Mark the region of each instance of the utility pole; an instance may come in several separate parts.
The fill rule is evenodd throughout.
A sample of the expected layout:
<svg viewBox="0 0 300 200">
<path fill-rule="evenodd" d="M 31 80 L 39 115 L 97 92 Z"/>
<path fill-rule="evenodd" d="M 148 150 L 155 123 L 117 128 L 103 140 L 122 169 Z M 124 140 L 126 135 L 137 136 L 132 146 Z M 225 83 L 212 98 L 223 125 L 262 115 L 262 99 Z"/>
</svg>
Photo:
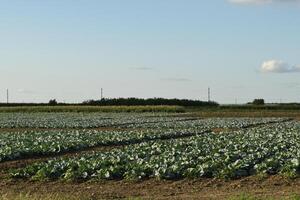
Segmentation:
<svg viewBox="0 0 300 200">
<path fill-rule="evenodd" d="M 208 102 L 212 101 L 211 100 L 211 91 L 209 86 L 208 91 Z"/>
<path fill-rule="evenodd" d="M 7 96 L 7 105 L 9 102 L 9 90 L 8 89 L 6 90 Z"/>
<path fill-rule="evenodd" d="M 103 100 L 103 88 L 101 88 L 101 100 Z"/>
</svg>

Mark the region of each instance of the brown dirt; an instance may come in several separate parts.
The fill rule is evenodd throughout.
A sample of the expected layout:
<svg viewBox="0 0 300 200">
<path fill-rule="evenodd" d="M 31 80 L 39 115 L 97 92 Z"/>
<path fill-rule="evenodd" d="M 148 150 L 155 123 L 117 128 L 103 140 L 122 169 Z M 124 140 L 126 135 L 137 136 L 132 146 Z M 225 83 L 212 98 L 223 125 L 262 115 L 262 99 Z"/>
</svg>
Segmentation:
<svg viewBox="0 0 300 200">
<path fill-rule="evenodd" d="M 42 195 L 55 194 L 66 194 L 81 198 L 82 199 L 121 199 L 133 197 L 139 197 L 143 199 L 225 199 L 245 193 L 253 195 L 264 199 L 269 197 L 278 198 L 287 197 L 296 194 L 300 195 L 300 179 L 288 180 L 278 176 L 272 176 L 267 178 L 261 179 L 258 177 L 249 177 L 237 180 L 229 181 L 210 179 L 184 180 L 177 181 L 147 180 L 138 182 L 120 181 L 86 182 L 81 183 L 67 182 L 43 182 L 21 181 L 0 181 L 0 195 L 11 193 L 26 193 Z"/>
<path fill-rule="evenodd" d="M 203 118 L 220 117 L 285 117 L 297 119 L 300 119 L 300 111 L 266 111 L 268 110 L 260 111 L 239 111 L 229 110 L 225 110 L 223 111 L 199 111 L 182 114 L 182 116 L 187 117 L 199 117 Z"/>
<path fill-rule="evenodd" d="M 235 128 L 213 128 L 211 131 L 214 133 L 219 133 L 233 131 L 237 131 L 241 129 Z"/>
</svg>

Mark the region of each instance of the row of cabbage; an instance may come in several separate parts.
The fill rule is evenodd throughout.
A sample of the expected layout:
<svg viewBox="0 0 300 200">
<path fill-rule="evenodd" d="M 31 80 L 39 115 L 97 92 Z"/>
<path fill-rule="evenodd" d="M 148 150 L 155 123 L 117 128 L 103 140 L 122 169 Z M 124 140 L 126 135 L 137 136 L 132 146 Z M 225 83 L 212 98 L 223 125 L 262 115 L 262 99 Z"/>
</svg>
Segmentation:
<svg viewBox="0 0 300 200">
<path fill-rule="evenodd" d="M 93 130 L 68 130 L 28 131 L 1 133 L 0 136 L 0 162 L 27 157 L 42 155 L 53 155 L 64 152 L 75 151 L 97 146 L 121 145 L 137 143 L 150 140 L 176 138 L 184 136 L 191 136 L 205 132 L 207 132 L 219 127 L 232 127 L 237 128 L 251 124 L 277 122 L 285 119 L 277 119 L 269 118 L 267 119 L 218 119 L 194 120 L 158 123 L 151 123 L 152 128 L 125 130 L 113 130 L 109 131 Z"/>
<path fill-rule="evenodd" d="M 121 150 L 116 149 L 108 152 L 85 154 L 77 157 L 57 159 L 50 160 L 46 162 L 34 164 L 22 169 L 15 170 L 10 173 L 11 177 L 16 178 L 26 178 L 38 180 L 53 179 L 76 180 L 81 179 L 85 180 L 94 179 L 141 179 L 148 178 L 171 179 L 179 179 L 187 177 L 195 178 L 200 177 L 236 178 L 255 174 L 284 174 L 290 176 L 297 176 L 300 172 L 300 124 L 295 122 L 288 122 L 277 125 L 270 125 L 232 132 L 218 133 L 206 133 L 193 137 L 182 139 L 162 141 L 153 141 L 127 147 Z"/>
<path fill-rule="evenodd" d="M 206 124 L 210 127 L 212 123 L 217 128 L 242 128 L 250 125 L 263 124 L 285 120 L 280 118 L 226 118 L 200 119 L 189 117 L 171 116 L 167 114 L 161 114 L 145 113 L 141 114 L 131 113 L 0 113 L 0 128 L 57 128 L 61 129 L 68 128 L 80 129 L 93 128 L 106 127 L 129 128 L 169 128 L 197 126 L 197 124 Z"/>
<path fill-rule="evenodd" d="M 167 114 L 163 113 L 144 113 L 140 114 L 136 113 L 0 113 L 0 128 L 62 128 L 80 128 L 82 129 L 87 128 L 108 127 L 115 126 L 113 127 L 125 126 L 131 124 L 138 124 L 162 122 L 169 121 L 173 121 L 184 120 L 187 118 L 181 117 L 173 117 Z"/>
<path fill-rule="evenodd" d="M 158 123 L 151 123 L 152 128 L 137 129 L 129 130 L 113 130 L 109 131 L 93 130 L 65 130 L 33 131 L 9 132 L 0 134 L 0 162 L 27 157 L 42 155 L 53 155 L 64 152 L 76 151 L 92 147 L 98 146 L 121 145 L 137 143 L 150 140 L 176 138 L 184 136 L 191 136 L 211 131 L 216 128 L 223 127 L 239 128 L 243 126 L 254 125 L 260 123 L 280 122 L 285 119 L 275 119 L 271 118 L 261 119 L 228 119 L 218 119 L 194 120 Z"/>
<path fill-rule="evenodd" d="M 123 125 L 123 127 L 130 128 L 155 128 L 159 129 L 164 128 L 180 128 L 195 127 L 199 126 L 209 128 L 235 129 L 248 128 L 253 126 L 262 125 L 273 123 L 276 123 L 289 121 L 292 119 L 286 118 L 209 118 L 201 119 L 189 118 L 185 118 L 187 119 L 172 121 L 160 121 L 162 122 L 157 121 L 156 123 L 145 123 L 131 124 Z"/>
<path fill-rule="evenodd" d="M 191 136 L 193 135 L 200 134 L 208 130 L 204 128 L 198 127 L 196 128 L 192 128 L 173 130 L 175 129 L 161 130 L 158 129 L 154 130 L 146 130 L 126 131 L 122 130 L 112 131 L 86 130 L 39 131 L 27 131 L 19 133 L 4 133 L 0 134 L 0 162 L 22 158 L 44 155 L 53 155 L 66 152 L 76 151 L 98 146 L 104 146 L 123 145 L 139 143 L 145 141 L 161 139 L 166 139 Z"/>
</svg>

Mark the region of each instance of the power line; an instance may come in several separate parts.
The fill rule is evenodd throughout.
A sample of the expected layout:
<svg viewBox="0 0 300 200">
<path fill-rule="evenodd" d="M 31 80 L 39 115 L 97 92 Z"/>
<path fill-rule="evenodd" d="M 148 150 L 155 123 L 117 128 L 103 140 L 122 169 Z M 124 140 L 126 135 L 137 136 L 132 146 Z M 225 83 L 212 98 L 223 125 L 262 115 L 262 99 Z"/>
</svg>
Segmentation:
<svg viewBox="0 0 300 200">
<path fill-rule="evenodd" d="M 211 100 L 211 90 L 209 86 L 208 88 L 208 102 L 212 101 Z"/>
<path fill-rule="evenodd" d="M 9 90 L 7 88 L 6 92 L 7 98 L 7 105 L 9 102 Z"/>
</svg>

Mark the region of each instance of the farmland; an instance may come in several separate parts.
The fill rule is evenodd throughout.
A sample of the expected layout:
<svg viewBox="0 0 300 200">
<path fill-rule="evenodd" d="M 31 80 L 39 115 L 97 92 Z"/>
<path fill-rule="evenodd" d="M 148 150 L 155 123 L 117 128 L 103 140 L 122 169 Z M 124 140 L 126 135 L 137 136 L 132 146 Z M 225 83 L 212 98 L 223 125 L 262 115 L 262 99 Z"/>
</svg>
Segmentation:
<svg viewBox="0 0 300 200">
<path fill-rule="evenodd" d="M 259 182 L 275 178 L 297 185 L 288 192 L 296 192 L 298 187 L 297 183 L 300 172 L 300 123 L 295 118 L 286 116 L 282 117 L 201 117 L 201 113 L 137 112 L 46 112 L 1 112 L 0 117 L 0 171 L 1 185 L 5 185 L 9 189 L 0 189 L 1 194 L 6 194 L 16 190 L 21 187 L 23 192 L 32 192 L 32 190 L 44 190 L 45 193 L 50 192 L 46 185 L 62 185 L 62 191 L 73 186 L 80 187 L 84 184 L 91 188 L 105 187 L 127 198 L 134 196 L 148 197 L 139 193 L 154 188 L 153 184 L 183 184 L 196 182 L 195 186 L 213 182 L 217 185 L 238 182 L 236 181 L 259 179 Z M 118 190 L 126 185 L 131 188 L 139 185 L 150 184 L 146 189 L 137 189 L 136 193 Z M 113 199 L 120 196 L 110 196 L 103 191 L 97 196 Z M 87 194 L 82 191 L 82 197 Z"/>
<path fill-rule="evenodd" d="M 173 113 L 180 112 L 184 112 L 184 108 L 181 106 L 168 106 L 164 105 L 160 106 L 109 106 L 93 106 L 67 105 L 69 106 L 63 105 L 53 106 L 41 105 L 39 106 L 35 105 L 31 106 L 26 104 L 19 106 L 14 106 L 14 104 L 10 105 L 11 106 L 6 106 L 6 104 L 0 104 L 0 112 L 8 113 L 15 112 L 25 112 L 30 113 L 35 112 L 33 113 L 44 112 L 101 112 L 105 113 L 107 112 L 111 113 L 112 112 L 129 112 L 133 113 L 154 112 L 175 112 Z"/>
</svg>

